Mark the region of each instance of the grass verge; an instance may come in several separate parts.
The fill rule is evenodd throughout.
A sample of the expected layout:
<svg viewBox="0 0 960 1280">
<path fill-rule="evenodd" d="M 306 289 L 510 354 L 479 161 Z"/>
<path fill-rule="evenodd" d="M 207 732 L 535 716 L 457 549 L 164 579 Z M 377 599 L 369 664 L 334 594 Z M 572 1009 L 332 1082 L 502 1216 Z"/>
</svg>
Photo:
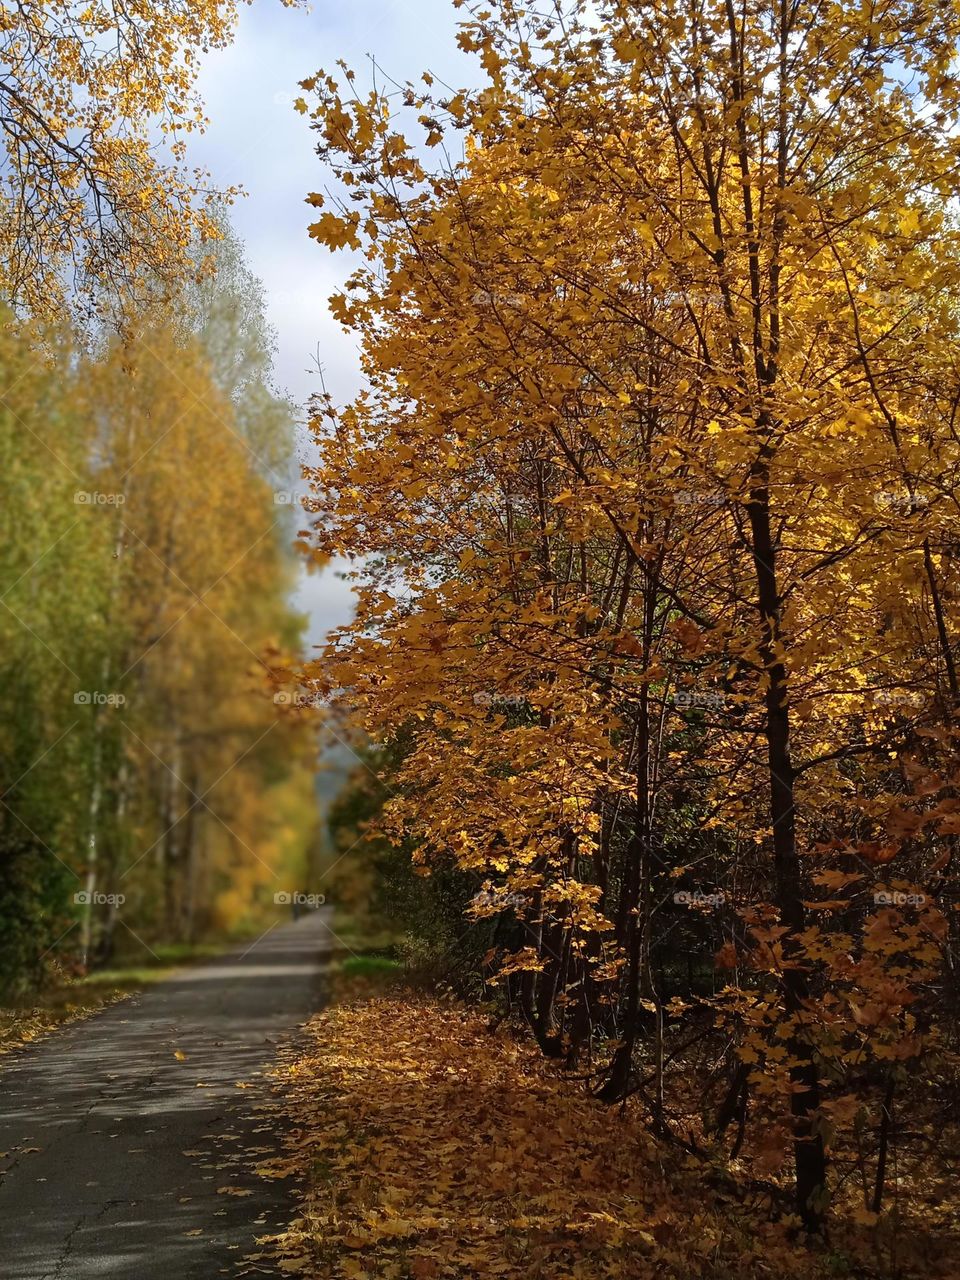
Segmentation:
<svg viewBox="0 0 960 1280">
<path fill-rule="evenodd" d="M 182 967 L 223 953 L 234 945 L 235 940 L 212 943 L 158 945 L 145 957 L 138 955 L 80 977 L 65 977 L 40 991 L 0 1006 L 0 1054 L 36 1041 L 65 1024 L 88 1016 L 113 1003 L 166 978 Z"/>
</svg>

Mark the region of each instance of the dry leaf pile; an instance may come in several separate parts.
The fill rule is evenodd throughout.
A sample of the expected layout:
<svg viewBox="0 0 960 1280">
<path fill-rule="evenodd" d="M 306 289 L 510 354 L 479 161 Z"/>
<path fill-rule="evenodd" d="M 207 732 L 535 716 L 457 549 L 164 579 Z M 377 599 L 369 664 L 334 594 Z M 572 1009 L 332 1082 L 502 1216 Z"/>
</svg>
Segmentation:
<svg viewBox="0 0 960 1280">
<path fill-rule="evenodd" d="M 811 1253 L 798 1242 L 788 1223 L 771 1221 L 769 1207 L 726 1191 L 718 1170 L 654 1144 L 638 1116 L 602 1106 L 506 1031 L 490 1035 L 480 1014 L 438 1001 L 394 996 L 345 1004 L 320 1014 L 308 1027 L 309 1046 L 279 1072 L 285 1108 L 293 1123 L 287 1158 L 261 1168 L 267 1177 L 299 1173 L 306 1181 L 301 1214 L 277 1241 L 287 1273 L 334 1280 L 437 1280 L 463 1277 L 559 1280 L 645 1279 L 688 1280 L 885 1275 L 871 1259 L 867 1236 L 853 1229 Z M 920 1275 L 955 1275 L 929 1260 Z"/>
</svg>

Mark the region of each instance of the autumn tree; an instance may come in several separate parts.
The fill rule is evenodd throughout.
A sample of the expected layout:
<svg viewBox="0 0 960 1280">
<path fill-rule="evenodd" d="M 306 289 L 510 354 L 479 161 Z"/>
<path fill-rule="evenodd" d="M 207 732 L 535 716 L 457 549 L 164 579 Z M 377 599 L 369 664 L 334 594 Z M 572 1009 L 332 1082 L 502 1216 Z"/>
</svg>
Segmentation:
<svg viewBox="0 0 960 1280">
<path fill-rule="evenodd" d="M 0 587 L 6 670 L 0 847 L 4 868 L 2 984 L 7 989 L 35 984 L 60 962 L 98 963 L 114 952 L 255 924 L 273 915 L 273 893 L 300 881 L 318 821 L 313 786 L 316 745 L 311 717 L 276 700 L 275 674 L 297 661 L 303 620 L 288 607 L 295 573 L 288 502 L 294 425 L 288 405 L 270 389 L 270 344 L 259 299 L 234 247 L 234 289 L 225 302 L 207 285 L 207 310 L 183 310 L 176 321 L 141 323 L 139 332 L 83 340 L 7 320 L 0 360 L 4 369 L 3 453 L 9 500 Z M 251 400 L 240 405 L 235 394 L 241 367 Z M 235 325 L 240 296 L 246 296 L 246 326 Z"/>
<path fill-rule="evenodd" d="M 2 945 L 0 963 L 3 990 L 11 991 L 35 983 L 50 960 L 49 949 L 70 923 L 70 899 L 77 885 L 75 855 L 88 838 L 88 798 L 95 738 L 75 699 L 78 693 L 99 687 L 99 672 L 110 642 L 102 617 L 108 585 L 103 572 L 110 559 L 109 530 L 102 524 L 84 523 L 74 499 L 86 476 L 86 459 L 92 444 L 90 424 L 79 410 L 74 350 L 68 336 L 43 334 L 34 338 L 55 346 L 61 374 L 56 378 L 25 334 L 16 334 L 8 315 L 0 333 L 0 362 L 7 391 L 0 413 L 0 445 L 4 478 L 0 611 L 3 659 L 2 732 L 0 736 L 0 838 Z M 72 637 L 68 649 L 57 642 L 57 633 Z"/>
<path fill-rule="evenodd" d="M 30 0 L 0 7 L 0 113 L 6 156 L 0 218 L 1 293 L 9 305 L 46 314 L 68 302 L 121 301 L 133 309 L 158 293 L 167 294 L 190 265 L 193 236 L 216 236 L 213 199 L 233 194 L 214 192 L 208 175 L 186 163 L 186 140 L 206 123 L 195 86 L 202 53 L 230 43 L 237 9 L 233 2 L 178 0 L 151 6 L 149 11 L 112 4 L 65 6 Z"/>
<path fill-rule="evenodd" d="M 397 840 L 414 836 L 422 866 L 450 860 L 487 883 L 472 912 L 512 914 L 518 926 L 500 967 L 544 1050 L 569 1053 L 607 1033 L 618 1040 L 600 1092 L 617 1099 L 639 1091 L 661 1134 L 677 1115 L 664 1092 L 664 1036 L 680 1049 L 692 1017 L 662 990 L 669 936 L 715 901 L 721 908 L 697 936 L 718 946 L 713 1009 L 733 1048 L 719 1132 L 750 1094 L 770 1118 L 758 1154 L 773 1167 L 791 1150 L 798 1215 L 816 1228 L 827 1203 L 826 1148 L 867 1104 L 877 1119 L 877 1176 L 864 1208 L 876 1213 L 883 1199 L 890 1102 L 904 1068 L 937 1046 L 936 993 L 948 935 L 942 904 L 956 818 L 950 761 L 956 703 L 955 471 L 957 463 L 957 233 L 944 207 L 955 192 L 957 19 L 951 12 L 763 3 L 746 7 L 607 4 L 532 11 L 498 3 L 463 25 L 460 45 L 479 54 L 489 83 L 475 94 L 437 95 L 431 81 L 361 94 L 324 73 L 308 80 L 319 150 L 339 185 L 312 196 L 315 239 L 366 254 L 331 309 L 363 339 L 367 390 L 343 411 L 318 401 L 317 553 L 359 556 L 358 614 L 313 672 L 321 687 L 340 689 L 366 730 L 384 741 L 413 736 L 384 823 Z M 716 876 L 690 912 L 672 886 L 691 884 L 706 864 Z M 427 149 L 456 140 L 464 159 L 428 166 Z M 414 146 L 397 120 L 405 108 L 418 118 L 425 146 Z"/>
<path fill-rule="evenodd" d="M 270 362 L 248 332 L 227 331 L 216 341 L 216 322 L 208 318 L 202 340 L 165 328 L 144 330 L 137 338 L 113 338 L 87 371 L 92 412 L 100 424 L 95 463 L 98 487 L 123 496 L 112 513 L 96 513 L 112 522 L 115 539 L 114 589 L 110 619 L 118 637 L 110 673 L 128 699 L 131 714 L 122 720 L 123 756 L 131 765 L 132 796 L 113 801 L 133 805 L 139 824 L 159 834 L 147 847 L 122 849 L 100 869 L 92 859 L 87 873 L 98 881 L 123 879 L 142 893 L 143 911 L 168 936 L 193 936 L 213 912 L 218 862 L 226 858 L 253 893 L 293 859 L 271 849 L 271 828 L 286 824 L 286 804 L 271 819 L 268 777 L 285 751 L 291 753 L 289 768 L 278 769 L 278 785 L 294 771 L 305 786 L 313 763 L 309 725 L 273 702 L 272 667 L 299 650 L 299 622 L 285 603 L 294 578 L 289 542 L 287 477 L 259 454 L 244 429 L 243 409 L 215 382 L 214 369 L 231 389 L 238 360 Z M 287 406 L 264 391 L 266 405 L 256 444 L 268 439 L 272 458 L 292 454 L 292 423 Z M 262 767 L 265 780 L 255 789 L 249 783 Z M 199 449 L 206 461 L 203 469 L 193 465 Z"/>
</svg>

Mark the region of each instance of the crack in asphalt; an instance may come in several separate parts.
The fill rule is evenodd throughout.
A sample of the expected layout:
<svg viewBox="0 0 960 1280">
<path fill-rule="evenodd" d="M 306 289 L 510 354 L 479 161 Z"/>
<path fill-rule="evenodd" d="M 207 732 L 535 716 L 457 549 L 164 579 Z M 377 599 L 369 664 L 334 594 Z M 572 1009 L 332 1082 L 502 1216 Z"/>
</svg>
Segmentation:
<svg viewBox="0 0 960 1280">
<path fill-rule="evenodd" d="M 80 1216 L 71 1230 L 65 1238 L 61 1252 L 53 1272 L 48 1273 L 42 1280 L 62 1280 L 64 1274 L 63 1269 L 68 1260 L 77 1234 L 88 1221 L 99 1221 L 114 1207 L 121 1204 L 129 1204 L 133 1205 L 139 1202 L 120 1199 L 108 1199 L 95 1215 L 85 1214 Z"/>
</svg>

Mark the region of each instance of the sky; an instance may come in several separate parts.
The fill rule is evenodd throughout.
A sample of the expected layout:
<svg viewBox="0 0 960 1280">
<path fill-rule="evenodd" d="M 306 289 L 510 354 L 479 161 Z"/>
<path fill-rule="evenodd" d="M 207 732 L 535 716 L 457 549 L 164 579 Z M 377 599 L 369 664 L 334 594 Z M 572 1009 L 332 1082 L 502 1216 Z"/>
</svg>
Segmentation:
<svg viewBox="0 0 960 1280">
<path fill-rule="evenodd" d="M 317 215 L 305 202 L 306 193 L 324 189 L 327 177 L 306 118 L 293 109 L 299 81 L 321 69 L 335 73 L 337 59 L 344 59 L 356 72 L 358 89 L 368 83 L 371 56 L 395 81 L 416 80 L 425 69 L 452 85 L 476 84 L 477 68 L 456 46 L 457 21 L 465 13 L 446 0 L 319 0 L 312 9 L 287 9 L 277 0 L 256 0 L 251 6 L 241 5 L 238 32 L 231 47 L 207 54 L 198 84 L 210 123 L 205 135 L 193 138 L 187 160 L 209 170 L 217 187 L 239 184 L 247 193 L 232 209 L 231 220 L 246 246 L 247 263 L 265 286 L 269 319 L 277 334 L 276 376 L 279 385 L 301 406 L 320 385 L 314 365 L 319 357 L 328 390 L 338 404 L 350 399 L 361 384 L 356 343 L 328 314 L 327 299 L 350 273 L 350 255 L 333 254 L 307 237 L 306 227 Z M 302 575 L 295 604 L 309 615 L 308 643 L 318 644 L 329 628 L 349 620 L 350 588 L 330 570 L 320 575 Z M 306 437 L 301 439 L 301 459 L 307 455 Z"/>
</svg>

